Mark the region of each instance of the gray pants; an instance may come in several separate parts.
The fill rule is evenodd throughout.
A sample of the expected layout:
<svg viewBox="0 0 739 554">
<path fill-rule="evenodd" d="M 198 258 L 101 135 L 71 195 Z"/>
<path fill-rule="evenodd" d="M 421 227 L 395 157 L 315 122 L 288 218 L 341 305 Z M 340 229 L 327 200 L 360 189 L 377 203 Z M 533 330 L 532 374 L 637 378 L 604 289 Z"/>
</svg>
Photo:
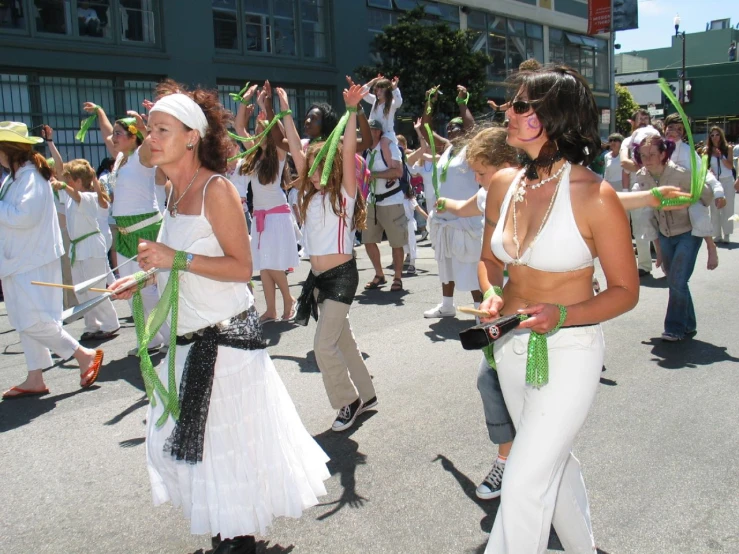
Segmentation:
<svg viewBox="0 0 739 554">
<path fill-rule="evenodd" d="M 507 409 L 496 370 L 490 367 L 484 355 L 480 364 L 477 382 L 478 389 L 481 396 L 489 437 L 494 444 L 502 444 L 513 441 L 515 436 L 515 430 Z"/>
</svg>

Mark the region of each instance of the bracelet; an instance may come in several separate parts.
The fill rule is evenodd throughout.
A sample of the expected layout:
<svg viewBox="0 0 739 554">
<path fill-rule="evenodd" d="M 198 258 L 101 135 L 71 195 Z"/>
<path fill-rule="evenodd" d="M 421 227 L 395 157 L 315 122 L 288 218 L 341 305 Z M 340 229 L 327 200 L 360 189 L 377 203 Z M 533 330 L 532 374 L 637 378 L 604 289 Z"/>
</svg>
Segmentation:
<svg viewBox="0 0 739 554">
<path fill-rule="evenodd" d="M 485 292 L 483 296 L 483 300 L 487 300 L 489 298 L 494 295 L 501 296 L 502 296 L 503 292 L 502 288 L 498 286 L 493 286 Z"/>
<path fill-rule="evenodd" d="M 46 142 L 50 142 L 53 143 L 53 139 L 45 139 Z"/>
<path fill-rule="evenodd" d="M 358 111 L 356 106 L 347 106 L 346 108 L 347 112 L 353 113 L 357 113 L 357 111 Z"/>
<path fill-rule="evenodd" d="M 468 91 L 465 98 L 460 98 L 458 95 L 456 99 L 457 104 L 462 105 L 462 104 L 467 105 L 470 97 L 470 93 Z"/>
<path fill-rule="evenodd" d="M 61 182 L 61 189 L 63 190 L 68 188 L 68 184 L 67 186 L 66 182 Z"/>
<path fill-rule="evenodd" d="M 194 254 L 187 252 L 189 253 L 185 253 L 185 259 L 186 259 L 184 271 L 189 272 L 194 258 Z"/>
<path fill-rule="evenodd" d="M 560 317 L 558 322 L 556 326 L 552 330 L 547 333 L 547 336 L 551 335 L 557 332 L 561 328 L 564 323 L 567 316 L 567 309 L 565 306 L 558 304 L 555 305 L 558 307 L 560 313 Z"/>
<path fill-rule="evenodd" d="M 437 200 L 436 207 L 437 211 L 444 211 L 446 208 L 446 198 L 440 198 Z"/>
</svg>

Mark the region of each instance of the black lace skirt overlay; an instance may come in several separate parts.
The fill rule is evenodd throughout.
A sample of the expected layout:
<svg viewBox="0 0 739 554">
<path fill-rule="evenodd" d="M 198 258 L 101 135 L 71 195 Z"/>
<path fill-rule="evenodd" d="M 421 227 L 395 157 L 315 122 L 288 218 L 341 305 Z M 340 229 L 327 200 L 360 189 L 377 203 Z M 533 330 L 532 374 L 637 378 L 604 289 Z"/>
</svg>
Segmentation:
<svg viewBox="0 0 739 554">
<path fill-rule="evenodd" d="M 202 461 L 205 433 L 216 362 L 219 345 L 246 350 L 258 350 L 266 347 L 256 309 L 253 305 L 249 310 L 210 327 L 177 338 L 177 345 L 192 344 L 186 359 L 181 381 L 179 394 L 180 416 L 172 433 L 164 445 L 165 452 L 169 452 L 177 460 L 183 460 L 193 464 Z"/>
<path fill-rule="evenodd" d="M 318 305 L 327 299 L 351 305 L 357 290 L 359 278 L 356 260 L 352 260 L 317 275 L 311 271 L 303 286 L 302 290 L 297 302 L 296 315 L 294 321 L 300 325 L 307 326 L 311 315 L 318 320 Z M 314 295 L 314 289 L 318 289 L 318 299 Z"/>
</svg>

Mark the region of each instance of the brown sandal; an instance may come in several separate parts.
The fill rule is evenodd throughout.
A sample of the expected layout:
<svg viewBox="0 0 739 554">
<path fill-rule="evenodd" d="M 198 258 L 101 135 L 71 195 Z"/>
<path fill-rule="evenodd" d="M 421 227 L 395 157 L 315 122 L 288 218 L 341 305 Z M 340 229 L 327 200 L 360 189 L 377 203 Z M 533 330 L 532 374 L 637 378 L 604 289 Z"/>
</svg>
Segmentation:
<svg viewBox="0 0 739 554">
<path fill-rule="evenodd" d="M 387 282 L 384 276 L 375 275 L 372 281 L 365 284 L 364 289 L 367 290 L 376 289 L 380 287 L 381 285 L 385 285 Z"/>
<path fill-rule="evenodd" d="M 403 289 L 402 280 L 399 278 L 394 278 L 390 290 L 390 291 L 395 292 L 402 291 Z"/>
</svg>

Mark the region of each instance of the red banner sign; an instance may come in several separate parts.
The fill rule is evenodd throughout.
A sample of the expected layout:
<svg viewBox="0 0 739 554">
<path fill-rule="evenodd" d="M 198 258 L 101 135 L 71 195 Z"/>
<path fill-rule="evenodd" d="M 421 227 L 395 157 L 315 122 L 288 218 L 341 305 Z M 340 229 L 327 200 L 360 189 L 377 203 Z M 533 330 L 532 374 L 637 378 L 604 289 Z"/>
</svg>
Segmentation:
<svg viewBox="0 0 739 554">
<path fill-rule="evenodd" d="M 588 0 L 588 29 L 587 33 L 590 35 L 600 34 L 610 32 L 611 28 L 611 0 Z"/>
</svg>

